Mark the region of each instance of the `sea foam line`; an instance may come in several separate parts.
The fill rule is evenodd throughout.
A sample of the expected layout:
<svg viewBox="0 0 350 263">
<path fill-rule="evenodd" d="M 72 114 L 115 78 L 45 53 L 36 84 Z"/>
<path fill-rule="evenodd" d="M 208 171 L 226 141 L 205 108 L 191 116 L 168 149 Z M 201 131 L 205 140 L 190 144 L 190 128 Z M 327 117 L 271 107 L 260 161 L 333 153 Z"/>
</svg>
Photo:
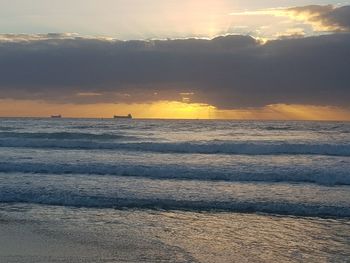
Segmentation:
<svg viewBox="0 0 350 263">
<path fill-rule="evenodd" d="M 262 142 L 220 142 L 215 141 L 203 142 L 183 142 L 179 143 L 165 142 L 123 142 L 111 141 L 91 140 L 37 139 L 15 138 L 0 138 L 0 147 L 7 147 L 57 149 L 110 150 L 145 151 L 162 153 L 215 154 L 250 155 L 318 155 L 341 156 L 350 156 L 350 144 L 332 144 L 324 143 L 320 144 L 308 143 Z"/>
<path fill-rule="evenodd" d="M 0 173 L 7 173 L 42 174 L 68 174 L 104 176 L 144 177 L 143 178 L 170 180 L 186 180 L 209 181 L 246 182 L 276 182 L 297 183 L 302 182 L 323 185 L 350 185 L 350 173 L 345 166 L 339 169 L 334 168 L 333 170 L 312 168 L 285 169 L 285 167 L 275 167 L 273 171 L 267 169 L 265 170 L 258 167 L 254 170 L 249 170 L 232 167 L 221 168 L 211 167 L 190 167 L 174 165 L 139 165 L 135 164 L 119 165 L 96 163 L 73 164 L 65 163 L 41 163 L 21 162 L 23 163 L 0 162 Z"/>
<path fill-rule="evenodd" d="M 298 203 L 292 203 L 280 201 L 229 201 L 199 201 L 187 200 L 157 199 L 118 198 L 99 196 L 84 196 L 72 194 L 66 192 L 62 193 L 57 193 L 37 194 L 32 192 L 22 193 L 11 192 L 10 194 L 3 191 L 0 194 L 0 203 L 26 203 L 61 206 L 95 208 L 131 209 L 151 209 L 195 211 L 214 211 L 248 213 L 263 213 L 281 215 L 303 216 L 314 217 L 325 217 L 346 218 L 350 218 L 350 207 L 328 206 L 314 204 Z"/>
</svg>

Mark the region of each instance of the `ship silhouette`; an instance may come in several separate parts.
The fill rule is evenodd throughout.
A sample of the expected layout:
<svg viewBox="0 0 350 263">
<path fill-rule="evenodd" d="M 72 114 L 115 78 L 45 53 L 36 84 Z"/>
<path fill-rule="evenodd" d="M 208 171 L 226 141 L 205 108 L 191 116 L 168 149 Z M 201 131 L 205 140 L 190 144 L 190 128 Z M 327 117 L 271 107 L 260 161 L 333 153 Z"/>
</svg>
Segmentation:
<svg viewBox="0 0 350 263">
<path fill-rule="evenodd" d="M 133 118 L 131 114 L 127 114 L 129 115 L 123 116 L 114 115 L 114 119 L 132 119 Z"/>
</svg>

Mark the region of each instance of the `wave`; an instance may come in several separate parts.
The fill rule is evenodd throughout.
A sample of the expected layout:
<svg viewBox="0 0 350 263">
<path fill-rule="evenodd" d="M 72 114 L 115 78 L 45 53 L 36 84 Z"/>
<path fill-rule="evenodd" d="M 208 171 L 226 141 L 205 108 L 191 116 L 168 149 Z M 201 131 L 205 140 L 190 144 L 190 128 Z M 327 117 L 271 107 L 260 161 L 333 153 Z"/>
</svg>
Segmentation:
<svg viewBox="0 0 350 263">
<path fill-rule="evenodd" d="M 173 180 L 221 181 L 234 182 L 257 182 L 302 183 L 311 183 L 321 185 L 350 185 L 350 174 L 347 167 L 339 169 L 328 169 L 320 170 L 316 168 L 296 169 L 292 169 L 288 170 L 282 167 L 275 167 L 273 171 L 264 169 L 259 169 L 247 171 L 243 170 L 230 168 L 222 169 L 206 167 L 197 168 L 174 165 L 158 166 L 132 165 L 117 165 L 96 163 L 80 164 L 70 164 L 31 163 L 10 163 L 0 162 L 0 173 L 7 173 L 42 174 L 56 174 L 54 175 L 66 174 L 108 176 L 140 177 L 152 179 Z"/>
<path fill-rule="evenodd" d="M 22 142 L 26 144 L 31 142 L 29 139 L 52 140 L 54 143 L 54 140 L 85 140 L 106 140 L 129 139 L 135 139 L 136 137 L 119 134 L 106 134 L 108 133 L 102 134 L 85 133 L 77 132 L 54 132 L 50 133 L 38 132 L 34 133 L 22 132 L 0 132 L 0 142 L 4 141 L 4 140 L 8 141 L 11 146 L 11 139 L 24 139 Z M 33 140 L 33 142 L 38 142 L 37 140 Z"/>
<path fill-rule="evenodd" d="M 9 193 L 2 191 L 0 193 L 0 202 L 5 203 L 26 203 L 61 206 L 94 208 L 131 209 L 183 210 L 186 211 L 218 211 L 227 212 L 250 213 L 263 213 L 279 215 L 304 216 L 313 217 L 350 218 L 350 207 L 345 207 L 326 205 L 321 205 L 301 203 L 292 203 L 280 201 L 215 201 L 203 201 L 181 200 L 150 198 L 146 199 L 140 198 L 123 198 L 99 196 L 84 196 L 71 193 L 63 192 L 41 194 L 33 192 L 18 193 L 14 192 Z"/>
<path fill-rule="evenodd" d="M 324 143 L 316 144 L 308 143 L 262 142 L 225 142 L 221 141 L 199 142 L 182 142 L 178 143 L 166 142 L 129 142 L 131 143 L 97 140 L 90 139 L 128 138 L 126 136 L 120 135 L 92 134 L 74 134 L 66 133 L 44 134 L 44 136 L 41 134 L 30 134 L 24 133 L 15 138 L 0 138 L 0 147 L 17 147 L 40 148 L 72 149 L 93 150 L 103 149 L 108 150 L 118 150 L 141 151 L 164 153 L 213 154 L 260 155 L 318 155 L 341 156 L 350 156 L 350 143 L 340 144 L 332 144 Z M 62 137 L 62 139 L 57 139 L 57 136 Z"/>
<path fill-rule="evenodd" d="M 286 131 L 295 130 L 299 130 L 300 128 L 299 129 L 291 126 L 269 126 L 261 128 L 269 131 Z"/>
<path fill-rule="evenodd" d="M 11 131 L 16 129 L 12 127 L 0 127 L 0 131 Z"/>
</svg>

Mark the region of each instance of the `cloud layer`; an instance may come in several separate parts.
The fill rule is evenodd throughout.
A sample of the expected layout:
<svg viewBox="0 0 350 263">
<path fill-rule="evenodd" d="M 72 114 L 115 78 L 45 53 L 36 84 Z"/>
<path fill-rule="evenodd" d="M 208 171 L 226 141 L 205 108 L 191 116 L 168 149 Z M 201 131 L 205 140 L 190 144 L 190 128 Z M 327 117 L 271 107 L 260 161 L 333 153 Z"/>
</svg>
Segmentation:
<svg viewBox="0 0 350 263">
<path fill-rule="evenodd" d="M 319 6 L 321 5 L 309 5 L 311 6 L 297 7 L 287 9 L 287 11 L 292 13 L 292 15 L 297 16 L 301 16 L 305 19 L 313 23 L 316 23 L 316 27 L 322 30 L 327 31 L 341 31 L 350 32 L 350 6 L 335 7 L 331 5 Z"/>
<path fill-rule="evenodd" d="M 250 36 L 232 36 L 220 37 L 209 40 L 197 39 L 142 41 L 122 41 L 99 38 L 85 38 L 69 35 L 4 35 L 0 37 L 0 98 L 41 100 L 58 103 L 121 103 L 142 103 L 163 100 L 173 100 L 206 103 L 222 109 L 229 109 L 243 107 L 261 107 L 267 105 L 280 103 L 291 104 L 328 105 L 348 107 L 350 99 L 350 74 L 348 73 L 350 64 L 350 34 L 343 33 L 315 37 L 269 41 L 265 45 Z"/>
</svg>

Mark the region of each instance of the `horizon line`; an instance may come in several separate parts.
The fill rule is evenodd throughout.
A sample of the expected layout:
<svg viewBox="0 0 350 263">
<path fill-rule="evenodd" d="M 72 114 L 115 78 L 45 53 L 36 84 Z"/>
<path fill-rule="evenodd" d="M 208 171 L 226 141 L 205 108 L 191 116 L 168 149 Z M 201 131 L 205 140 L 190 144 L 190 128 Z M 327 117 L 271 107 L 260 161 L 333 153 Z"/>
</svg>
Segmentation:
<svg viewBox="0 0 350 263">
<path fill-rule="evenodd" d="M 287 121 L 310 122 L 350 122 L 350 120 L 342 119 L 328 119 L 330 120 L 322 119 L 252 119 L 245 119 L 215 118 L 217 119 L 211 118 L 156 118 L 148 117 L 140 118 L 134 117 L 131 119 L 116 119 L 112 117 L 69 117 L 53 118 L 50 116 L 46 117 L 42 116 L 0 116 L 0 119 L 50 119 L 56 121 L 64 119 L 80 119 L 103 120 L 111 120 L 122 121 L 145 120 L 170 120 L 174 121 L 178 120 L 181 121 L 185 120 L 200 121 L 263 121 Z"/>
</svg>

